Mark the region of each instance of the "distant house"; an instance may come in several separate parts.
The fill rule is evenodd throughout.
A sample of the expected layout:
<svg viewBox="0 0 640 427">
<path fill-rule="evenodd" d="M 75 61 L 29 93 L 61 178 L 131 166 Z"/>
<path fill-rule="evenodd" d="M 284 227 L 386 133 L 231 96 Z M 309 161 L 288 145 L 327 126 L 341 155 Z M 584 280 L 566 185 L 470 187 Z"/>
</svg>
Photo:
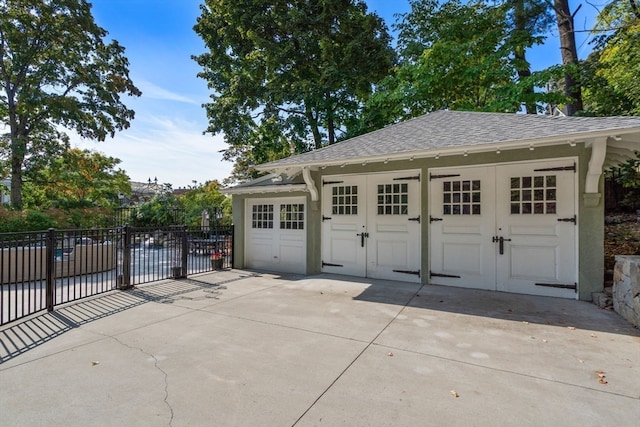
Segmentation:
<svg viewBox="0 0 640 427">
<path fill-rule="evenodd" d="M 603 289 L 603 170 L 633 156 L 634 150 L 640 150 L 640 117 L 568 117 L 444 111 L 438 111 L 304 154 L 257 166 L 272 175 L 226 190 L 233 195 L 233 213 L 236 226 L 235 264 L 239 267 L 308 274 L 323 272 L 404 281 L 591 300 L 591 292 Z"/>
<path fill-rule="evenodd" d="M 139 182 L 131 181 L 131 197 L 125 201 L 120 204 L 133 205 L 137 205 L 151 200 L 154 196 L 162 191 L 163 187 L 160 183 L 159 185 L 156 178 L 153 182 L 150 178 L 148 182 Z"/>
</svg>

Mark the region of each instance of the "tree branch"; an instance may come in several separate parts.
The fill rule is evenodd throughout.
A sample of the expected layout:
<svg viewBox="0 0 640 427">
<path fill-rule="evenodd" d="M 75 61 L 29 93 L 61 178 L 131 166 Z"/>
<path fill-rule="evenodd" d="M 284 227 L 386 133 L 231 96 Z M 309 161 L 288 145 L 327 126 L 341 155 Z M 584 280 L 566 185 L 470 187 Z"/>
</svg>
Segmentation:
<svg viewBox="0 0 640 427">
<path fill-rule="evenodd" d="M 640 7 L 636 1 L 637 0 L 629 0 L 631 8 L 633 13 L 637 19 L 640 19 Z"/>
</svg>

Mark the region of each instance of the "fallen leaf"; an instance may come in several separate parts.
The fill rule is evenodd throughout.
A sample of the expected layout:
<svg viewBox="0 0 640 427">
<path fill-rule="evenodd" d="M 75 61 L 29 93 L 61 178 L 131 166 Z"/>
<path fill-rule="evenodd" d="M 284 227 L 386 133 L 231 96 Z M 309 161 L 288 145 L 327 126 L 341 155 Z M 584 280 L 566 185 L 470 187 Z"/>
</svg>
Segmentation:
<svg viewBox="0 0 640 427">
<path fill-rule="evenodd" d="M 584 363 L 584 360 L 580 359 L 578 359 L 579 363 Z"/>
<path fill-rule="evenodd" d="M 575 330 L 576 328 L 572 326 L 568 326 L 567 329 L 571 330 Z"/>
<path fill-rule="evenodd" d="M 101 362 L 97 361 L 93 361 L 91 362 L 93 366 L 97 365 Z"/>
<path fill-rule="evenodd" d="M 547 343 L 549 341 L 545 339 L 542 339 L 543 344 L 544 343 Z"/>
<path fill-rule="evenodd" d="M 591 336 L 593 338 L 597 338 L 597 335 L 595 333 L 591 333 L 590 337 Z"/>
<path fill-rule="evenodd" d="M 603 384 L 607 384 L 608 383 L 606 379 L 604 378 L 606 377 L 604 371 L 596 371 L 596 373 L 598 377 L 599 383 Z"/>
<path fill-rule="evenodd" d="M 528 321 L 524 321 L 521 323 L 525 324 L 529 324 L 529 322 Z"/>
<path fill-rule="evenodd" d="M 459 395 L 455 390 L 451 390 L 450 392 L 453 397 L 458 398 L 459 396 Z"/>
<path fill-rule="evenodd" d="M 537 338 L 533 336 L 529 336 L 530 339 L 535 339 Z"/>
<path fill-rule="evenodd" d="M 387 355 L 387 356 L 392 357 L 395 355 L 391 352 L 390 351 Z"/>
</svg>

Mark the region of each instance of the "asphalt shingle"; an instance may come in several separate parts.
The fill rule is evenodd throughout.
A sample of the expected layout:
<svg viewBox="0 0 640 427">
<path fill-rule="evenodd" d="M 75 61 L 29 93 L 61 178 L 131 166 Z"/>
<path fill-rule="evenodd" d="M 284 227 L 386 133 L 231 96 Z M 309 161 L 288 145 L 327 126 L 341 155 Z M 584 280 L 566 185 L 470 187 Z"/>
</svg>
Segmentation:
<svg viewBox="0 0 640 427">
<path fill-rule="evenodd" d="M 319 164 L 407 153 L 421 153 L 441 149 L 537 140 L 586 136 L 590 133 L 608 131 L 613 133 L 636 128 L 640 133 L 640 117 L 574 117 L 452 111 L 437 111 L 320 149 L 261 165 L 259 169 L 266 170 L 277 168 L 313 164 Z"/>
</svg>

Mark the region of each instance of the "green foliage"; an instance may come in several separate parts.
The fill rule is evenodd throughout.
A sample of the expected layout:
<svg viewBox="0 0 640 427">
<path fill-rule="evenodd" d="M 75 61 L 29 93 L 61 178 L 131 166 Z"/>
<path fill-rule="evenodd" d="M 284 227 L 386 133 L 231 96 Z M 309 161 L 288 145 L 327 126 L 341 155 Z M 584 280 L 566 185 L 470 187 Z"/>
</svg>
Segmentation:
<svg viewBox="0 0 640 427">
<path fill-rule="evenodd" d="M 605 33 L 596 38 L 596 45 L 594 51 L 585 62 L 583 81 L 585 88 L 585 114 L 600 116 L 611 115 L 640 115 L 640 18 L 636 16 L 630 2 L 617 0 L 611 3 L 600 13 L 596 27 L 596 31 Z"/>
<path fill-rule="evenodd" d="M 20 211 L 8 209 L 5 207 L 0 207 L 0 232 L 20 232 L 45 230 L 49 228 L 65 229 L 107 227 L 112 225 L 113 213 L 112 209 L 100 208 L 59 210 L 61 209 L 49 209 L 45 211 L 41 211 L 36 209 L 25 209 Z"/>
<path fill-rule="evenodd" d="M 165 184 L 160 191 L 149 200 L 133 208 L 131 216 L 128 221 L 129 225 L 140 227 L 151 227 L 160 226 L 179 225 L 183 224 L 182 211 L 178 198 L 172 194 L 172 190 L 170 184 Z"/>
<path fill-rule="evenodd" d="M 614 175 L 617 182 L 621 183 L 626 188 L 629 190 L 625 196 L 621 203 L 624 206 L 628 206 L 629 208 L 636 209 L 640 208 L 640 150 L 636 154 L 636 158 L 628 161 L 620 166 L 617 174 Z"/>
<path fill-rule="evenodd" d="M 377 15 L 368 13 L 362 0 L 325 0 L 321 1 L 289 0 L 241 2 L 228 0 L 206 0 L 194 29 L 204 41 L 209 52 L 193 57 L 203 69 L 199 76 L 206 79 L 212 91 L 211 102 L 205 106 L 209 122 L 208 132 L 215 134 L 222 132 L 230 148 L 224 152 L 225 159 L 239 159 L 234 174 L 238 180 L 250 177 L 249 164 L 259 163 L 335 142 L 344 125 L 358 115 L 362 103 L 372 90 L 372 84 L 388 74 L 394 56 L 386 26 Z"/>
<path fill-rule="evenodd" d="M 50 207 L 66 209 L 75 208 L 100 207 L 116 207 L 118 203 L 118 194 L 131 194 L 130 180 L 124 171 L 115 167 L 120 163 L 119 159 L 88 150 L 71 149 L 65 152 L 62 157 L 54 159 L 49 166 L 32 172 L 28 174 L 29 180 L 24 185 L 24 206 L 46 208 Z"/>
<path fill-rule="evenodd" d="M 191 190 L 178 198 L 184 210 L 185 220 L 185 224 L 189 226 L 201 226 L 202 214 L 205 210 L 209 213 L 210 219 L 210 226 L 214 225 L 215 220 L 213 217 L 215 210 L 222 212 L 223 216 L 217 225 L 231 225 L 231 199 L 220 192 L 220 184 L 215 180 Z"/>
<path fill-rule="evenodd" d="M 124 48 L 114 40 L 107 44 L 103 40 L 108 33 L 95 23 L 91 14 L 91 5 L 85 0 L 5 0 L 0 3 L 0 50 L 2 65 L 0 69 L 0 119 L 11 131 L 0 140 L 0 170 L 10 170 L 12 180 L 11 201 L 15 208 L 22 208 L 22 183 L 24 171 L 37 171 L 68 149 L 68 138 L 61 128 L 72 129 L 82 137 L 102 140 L 127 127 L 135 114 L 121 102 L 120 94 L 141 95 L 128 76 L 128 61 L 124 55 Z"/>
<path fill-rule="evenodd" d="M 513 53 L 524 50 L 543 40 L 525 29 L 516 33 L 512 27 L 512 5 L 506 3 L 497 6 L 479 1 L 464 3 L 458 0 L 450 0 L 440 4 L 434 0 L 412 0 L 412 11 L 403 16 L 397 27 L 400 31 L 398 44 L 401 51 L 401 64 L 394 73 L 381 81 L 375 93 L 368 100 L 360 127 L 352 132 L 356 134 L 440 109 L 510 112 L 519 111 L 523 103 L 533 103 L 542 100 L 545 95 L 529 93 L 533 83 L 539 76 L 527 76 L 517 81 L 516 76 L 521 68 L 528 67 L 522 54 L 518 62 Z"/>
</svg>

